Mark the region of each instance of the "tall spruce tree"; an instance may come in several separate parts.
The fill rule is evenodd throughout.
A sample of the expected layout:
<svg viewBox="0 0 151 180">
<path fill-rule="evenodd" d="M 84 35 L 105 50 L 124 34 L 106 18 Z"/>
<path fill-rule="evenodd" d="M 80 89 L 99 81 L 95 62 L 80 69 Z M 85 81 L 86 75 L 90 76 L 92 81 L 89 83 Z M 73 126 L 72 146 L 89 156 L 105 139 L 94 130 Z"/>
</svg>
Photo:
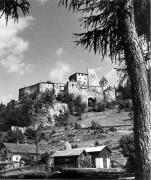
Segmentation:
<svg viewBox="0 0 151 180">
<path fill-rule="evenodd" d="M 0 17 L 2 17 L 4 15 L 6 19 L 6 22 L 8 22 L 9 17 L 15 19 L 13 20 L 18 21 L 19 15 L 21 15 L 20 13 L 21 11 L 23 15 L 27 15 L 29 12 L 30 4 L 28 0 L 0 0 L 0 11 L 1 15 Z"/>
<path fill-rule="evenodd" d="M 123 55 L 127 68 L 127 72 L 131 82 L 132 92 L 132 99 L 134 107 L 134 133 L 135 149 L 137 165 L 136 170 L 136 179 L 143 180 L 151 180 L 151 129 L 150 131 L 151 123 L 150 107 L 149 96 L 149 90 L 147 81 L 146 64 L 141 44 L 139 40 L 139 36 L 143 36 L 149 48 L 150 40 L 150 0 L 59 0 L 59 6 L 65 6 L 69 11 L 76 12 L 81 14 L 80 20 L 85 30 L 81 33 L 75 34 L 76 38 L 76 44 L 81 46 L 87 49 L 92 50 L 96 53 L 101 53 L 103 56 L 108 55 L 110 56 L 112 60 L 118 60 L 118 55 Z"/>
</svg>

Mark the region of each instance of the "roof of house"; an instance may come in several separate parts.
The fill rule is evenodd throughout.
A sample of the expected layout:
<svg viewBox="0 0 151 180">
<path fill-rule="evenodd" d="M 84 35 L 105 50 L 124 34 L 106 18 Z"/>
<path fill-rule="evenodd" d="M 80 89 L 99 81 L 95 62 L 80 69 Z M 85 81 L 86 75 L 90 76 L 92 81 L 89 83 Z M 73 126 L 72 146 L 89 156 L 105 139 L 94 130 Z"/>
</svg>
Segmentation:
<svg viewBox="0 0 151 180">
<path fill-rule="evenodd" d="M 87 153 L 92 152 L 97 152 L 101 151 L 106 147 L 108 146 L 103 145 L 101 146 L 91 147 L 85 148 L 85 149 Z"/>
<path fill-rule="evenodd" d="M 56 157 L 71 156 L 78 156 L 79 155 L 84 151 L 88 153 L 93 152 L 99 152 L 103 150 L 105 148 L 106 148 L 111 152 L 109 148 L 107 146 L 103 145 L 104 146 L 89 147 L 77 148 L 68 150 L 60 151 L 56 151 L 52 156 L 52 157 Z"/>
<path fill-rule="evenodd" d="M 9 143 L 3 143 L 4 145 L 10 152 L 15 153 L 24 153 L 35 154 L 36 152 L 36 146 L 31 144 L 23 144 Z"/>
<path fill-rule="evenodd" d="M 74 149 L 67 150 L 61 151 L 57 151 L 51 156 L 54 157 L 58 157 L 71 156 L 78 156 L 84 151 L 86 150 L 83 148 L 76 148 Z"/>
</svg>

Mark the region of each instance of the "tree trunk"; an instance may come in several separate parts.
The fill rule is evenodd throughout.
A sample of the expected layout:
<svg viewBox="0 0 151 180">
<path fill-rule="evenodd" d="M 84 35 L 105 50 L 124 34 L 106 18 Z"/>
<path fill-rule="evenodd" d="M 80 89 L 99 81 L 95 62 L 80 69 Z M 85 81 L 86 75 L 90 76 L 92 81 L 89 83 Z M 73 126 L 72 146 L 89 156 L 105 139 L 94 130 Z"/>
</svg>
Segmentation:
<svg viewBox="0 0 151 180">
<path fill-rule="evenodd" d="M 123 0 L 124 4 L 123 8 L 128 12 L 126 16 L 123 18 L 119 16 L 119 21 L 124 19 L 123 24 L 123 34 L 121 34 L 122 39 L 123 37 L 124 43 L 124 49 L 127 66 L 128 75 L 129 75 L 131 83 L 132 93 L 132 98 L 134 109 L 134 140 L 135 144 L 136 166 L 136 179 L 139 180 L 151 180 L 151 124 L 150 109 L 149 94 L 149 90 L 147 80 L 147 75 L 145 61 L 144 61 L 140 45 L 139 46 L 139 41 L 135 26 L 134 19 L 134 17 L 133 0 Z"/>
</svg>

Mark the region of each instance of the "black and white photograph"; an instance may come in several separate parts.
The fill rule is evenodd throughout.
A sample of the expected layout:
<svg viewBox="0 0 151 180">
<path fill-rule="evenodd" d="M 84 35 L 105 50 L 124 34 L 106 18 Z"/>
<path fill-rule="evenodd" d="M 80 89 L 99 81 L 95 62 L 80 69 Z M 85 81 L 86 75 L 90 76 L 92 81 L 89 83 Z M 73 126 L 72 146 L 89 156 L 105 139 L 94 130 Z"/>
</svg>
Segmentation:
<svg viewBox="0 0 151 180">
<path fill-rule="evenodd" d="M 151 28 L 150 24 L 151 8 L 151 0 L 0 0 L 0 179 L 20 179 L 73 180 L 151 180 L 151 51 L 150 36 Z"/>
</svg>

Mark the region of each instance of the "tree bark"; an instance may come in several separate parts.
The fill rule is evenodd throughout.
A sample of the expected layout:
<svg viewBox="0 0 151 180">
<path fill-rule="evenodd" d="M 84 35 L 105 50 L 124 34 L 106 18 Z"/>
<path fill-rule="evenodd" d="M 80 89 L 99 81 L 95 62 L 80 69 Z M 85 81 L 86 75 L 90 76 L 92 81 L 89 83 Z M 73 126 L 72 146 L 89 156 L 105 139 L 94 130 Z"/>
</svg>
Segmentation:
<svg viewBox="0 0 151 180">
<path fill-rule="evenodd" d="M 127 15 L 122 18 L 119 15 L 119 22 L 121 19 L 125 21 L 122 22 L 123 26 L 123 34 L 121 34 L 121 36 L 124 41 L 124 47 L 125 57 L 127 65 L 127 69 L 129 77 L 130 77 L 132 93 L 132 98 L 134 110 L 134 140 L 135 144 L 136 166 L 136 180 L 151 180 L 151 125 L 150 108 L 149 93 L 149 89 L 147 81 L 147 74 L 145 62 L 143 56 L 139 42 L 138 36 L 136 30 L 134 19 L 134 17 L 133 0 L 123 0 L 124 3 L 123 10 L 127 11 Z"/>
</svg>

